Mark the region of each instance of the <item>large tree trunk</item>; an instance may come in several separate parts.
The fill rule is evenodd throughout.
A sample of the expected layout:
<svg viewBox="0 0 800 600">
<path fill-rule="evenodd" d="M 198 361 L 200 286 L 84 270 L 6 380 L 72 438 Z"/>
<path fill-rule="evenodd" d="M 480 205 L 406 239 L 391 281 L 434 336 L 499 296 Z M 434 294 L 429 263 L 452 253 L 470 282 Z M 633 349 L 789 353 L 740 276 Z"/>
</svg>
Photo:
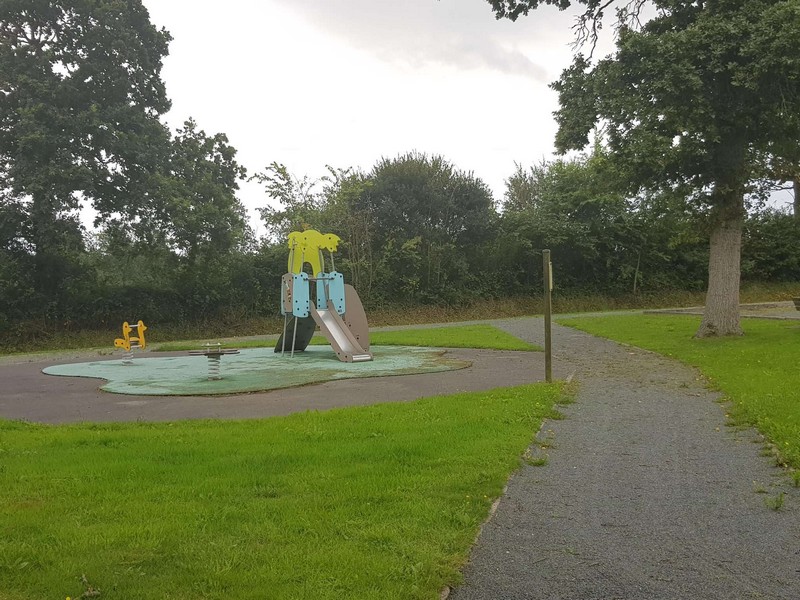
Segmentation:
<svg viewBox="0 0 800 600">
<path fill-rule="evenodd" d="M 793 180 L 793 212 L 795 219 L 800 219 L 800 178 L 796 176 Z"/>
<path fill-rule="evenodd" d="M 744 214 L 743 186 L 726 186 L 718 188 L 715 192 L 712 228 L 710 238 L 709 275 L 708 288 L 704 313 L 700 327 L 695 336 L 699 338 L 718 336 L 741 335 L 739 305 L 741 244 Z"/>
</svg>

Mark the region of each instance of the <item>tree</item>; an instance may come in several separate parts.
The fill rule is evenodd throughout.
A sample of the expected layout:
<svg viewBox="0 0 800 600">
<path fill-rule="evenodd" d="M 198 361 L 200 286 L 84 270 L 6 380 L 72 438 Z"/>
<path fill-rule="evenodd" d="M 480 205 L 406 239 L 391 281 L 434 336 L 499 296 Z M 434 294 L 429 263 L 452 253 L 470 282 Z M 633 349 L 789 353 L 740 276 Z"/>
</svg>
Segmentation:
<svg viewBox="0 0 800 600">
<path fill-rule="evenodd" d="M 225 134 L 208 135 L 198 128 L 194 120 L 189 119 L 171 142 L 169 159 L 166 170 L 161 179 L 160 194 L 163 200 L 170 230 L 172 243 L 193 268 L 201 261 L 207 261 L 240 248 L 247 241 L 248 231 L 246 211 L 236 195 L 240 181 L 246 177 L 246 170 L 236 162 L 236 151 L 229 143 Z"/>
<path fill-rule="evenodd" d="M 320 224 L 315 222 L 322 209 L 324 199 L 316 189 L 319 182 L 305 176 L 301 179 L 291 174 L 283 163 L 272 162 L 265 170 L 252 176 L 250 180 L 255 180 L 264 185 L 268 196 L 283 208 L 277 208 L 269 205 L 257 209 L 265 225 L 268 239 L 273 242 L 284 243 L 291 231 L 303 230 L 308 224 L 318 228 Z"/>
<path fill-rule="evenodd" d="M 371 299 L 379 265 L 376 259 L 374 238 L 376 227 L 373 216 L 366 206 L 365 194 L 373 182 L 358 169 L 337 169 L 327 166 L 329 174 L 322 178 L 323 188 L 321 196 L 324 200 L 324 226 L 327 230 L 334 231 L 342 238 L 338 251 L 341 257 L 337 262 L 337 270 L 341 266 L 341 270 L 364 298 Z"/>
<path fill-rule="evenodd" d="M 616 53 L 594 64 L 580 53 L 554 86 L 559 94 L 557 148 L 561 151 L 584 148 L 589 142 L 589 132 L 600 123 L 612 155 L 630 183 L 631 190 L 680 190 L 706 219 L 710 241 L 707 301 L 698 336 L 741 334 L 738 307 L 742 229 L 745 213 L 745 195 L 767 185 L 774 163 L 798 164 L 800 133 L 800 5 L 790 0 L 723 0 L 711 2 L 680 2 L 655 0 L 655 16 L 638 29 L 630 26 L 632 14 L 637 16 L 643 2 L 624 3 L 617 10 L 619 28 Z M 516 18 L 541 4 L 536 0 L 490 0 L 498 17 Z M 581 23 L 590 41 L 598 30 L 592 26 L 613 3 L 588 0 Z M 548 2 L 563 8 L 570 4 L 569 0 Z"/>
<path fill-rule="evenodd" d="M 453 302 L 481 292 L 482 281 L 481 270 L 477 266 L 484 258 L 483 246 L 493 237 L 496 215 L 493 199 L 487 185 L 470 173 L 461 172 L 440 156 L 429 157 L 419 153 L 410 153 L 393 159 L 381 159 L 369 175 L 370 185 L 365 187 L 360 200 L 360 209 L 372 219 L 373 240 L 384 245 L 374 250 L 382 264 L 383 293 L 388 300 L 401 296 L 403 300 L 432 302 Z"/>
<path fill-rule="evenodd" d="M 168 133 L 157 118 L 170 107 L 159 72 L 171 37 L 165 30 L 156 30 L 140 0 L 0 0 L 0 191 L 4 203 L 15 204 L 21 217 L 16 237 L 22 240 L 33 259 L 35 286 L 40 297 L 47 299 L 63 287 L 68 270 L 69 247 L 82 237 L 77 212 L 84 201 L 92 205 L 103 218 L 113 214 L 135 215 L 152 184 L 151 176 L 167 148 Z"/>
<path fill-rule="evenodd" d="M 208 135 L 190 118 L 170 142 L 167 154 L 153 175 L 152 196 L 141 206 L 134 222 L 119 215 L 112 215 L 97 236 L 93 259 L 102 277 L 106 296 L 135 294 L 140 301 L 145 290 L 153 300 L 148 304 L 151 314 L 165 315 L 160 306 L 172 307 L 172 297 L 182 297 L 181 315 L 201 318 L 226 307 L 233 294 L 231 283 L 232 272 L 237 264 L 241 263 L 239 253 L 248 248 L 253 236 L 247 224 L 246 210 L 235 195 L 246 173 L 236 160 L 236 150 L 230 146 L 224 134 Z"/>
<path fill-rule="evenodd" d="M 178 131 L 171 144 L 169 161 L 161 178 L 159 196 L 165 208 L 170 243 L 180 256 L 182 264 L 178 288 L 195 313 L 205 317 L 218 311 L 231 296 L 230 283 L 231 267 L 235 259 L 235 253 L 244 249 L 251 236 L 245 209 L 236 196 L 239 181 L 245 178 L 247 171 L 236 162 L 236 150 L 230 146 L 224 133 L 209 136 L 190 119 Z"/>
<path fill-rule="evenodd" d="M 328 174 L 319 180 L 294 177 L 282 164 L 274 163 L 254 177 L 264 183 L 268 194 L 280 206 L 259 209 L 273 239 L 283 246 L 288 231 L 309 227 L 338 234 L 342 239 L 336 265 L 359 290 L 367 303 L 374 305 L 383 302 L 450 302 L 481 294 L 484 283 L 476 265 L 484 259 L 483 247 L 492 238 L 496 215 L 490 191 L 482 181 L 456 169 L 441 157 L 412 153 L 393 159 L 381 159 L 367 175 L 351 169 L 328 168 Z"/>
<path fill-rule="evenodd" d="M 513 261 L 520 272 L 530 271 L 531 266 L 538 270 L 539 261 L 534 259 L 535 248 L 552 248 L 557 254 L 562 275 L 558 278 L 561 286 L 577 288 L 590 286 L 594 289 L 602 288 L 617 292 L 635 286 L 637 258 L 641 251 L 642 232 L 633 227 L 634 217 L 630 201 L 618 190 L 613 173 L 609 171 L 608 159 L 600 147 L 595 147 L 591 155 L 540 163 L 525 171 L 520 166 L 508 180 L 502 220 L 505 240 L 499 247 L 506 252 L 520 244 L 509 243 L 513 240 L 525 240 L 526 251 Z"/>
<path fill-rule="evenodd" d="M 526 169 L 521 164 L 515 163 L 515 172 L 505 181 L 506 189 L 502 205 L 504 211 L 511 211 L 518 212 L 533 208 L 538 204 L 543 193 L 543 180 L 546 178 L 549 164 L 543 161 Z"/>
<path fill-rule="evenodd" d="M 795 216 L 785 211 L 772 209 L 766 209 L 749 214 L 745 224 L 743 244 L 743 279 L 775 282 L 779 281 L 796 282 L 800 279 L 800 246 L 797 242 L 800 238 L 800 223 Z"/>
</svg>

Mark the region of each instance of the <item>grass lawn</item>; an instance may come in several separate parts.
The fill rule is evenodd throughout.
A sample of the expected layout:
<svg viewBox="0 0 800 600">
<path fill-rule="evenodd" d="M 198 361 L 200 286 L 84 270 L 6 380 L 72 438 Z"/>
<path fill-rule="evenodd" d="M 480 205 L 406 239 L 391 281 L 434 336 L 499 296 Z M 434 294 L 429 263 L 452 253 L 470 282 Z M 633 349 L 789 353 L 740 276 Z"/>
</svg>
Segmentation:
<svg viewBox="0 0 800 600">
<path fill-rule="evenodd" d="M 447 327 L 443 327 L 374 332 L 370 334 L 370 343 L 376 345 L 401 345 L 431 347 L 470 348 L 523 351 L 543 351 L 540 347 L 527 343 L 512 335 L 491 325 L 485 324 L 476 324 Z M 314 336 L 325 343 L 324 336 Z"/>
<path fill-rule="evenodd" d="M 444 584 L 455 582 L 480 525 L 536 431 L 563 392 L 559 385 L 538 384 L 400 403 L 305 413 L 278 418 L 232 422 L 205 421 L 47 426 L 0 420 L 0 600 L 88 598 L 97 590 L 101 599 L 237 599 L 270 598 L 435 599 Z"/>
<path fill-rule="evenodd" d="M 370 333 L 370 344 L 375 346 L 384 345 L 399 345 L 428 347 L 475 348 L 501 350 L 542 351 L 540 347 L 527 343 L 512 335 L 491 325 L 482 324 L 445 327 L 410 329 L 391 331 L 378 331 Z M 273 347 L 276 339 L 259 339 L 223 342 L 221 347 L 230 348 Z M 179 351 L 195 349 L 205 342 L 192 341 L 165 343 L 158 346 L 157 351 Z M 317 332 L 310 343 L 323 345 L 328 343 L 322 334 Z"/>
<path fill-rule="evenodd" d="M 800 343 L 800 324 L 790 321 L 743 319 L 742 324 L 745 333 L 743 337 L 699 340 L 692 337 L 699 326 L 700 317 L 674 315 L 627 315 L 590 318 L 569 318 L 559 323 L 597 335 L 630 344 L 676 358 L 701 370 L 708 379 L 733 402 L 729 412 L 734 422 L 754 425 L 774 443 L 785 463 L 800 469 Z"/>
</svg>

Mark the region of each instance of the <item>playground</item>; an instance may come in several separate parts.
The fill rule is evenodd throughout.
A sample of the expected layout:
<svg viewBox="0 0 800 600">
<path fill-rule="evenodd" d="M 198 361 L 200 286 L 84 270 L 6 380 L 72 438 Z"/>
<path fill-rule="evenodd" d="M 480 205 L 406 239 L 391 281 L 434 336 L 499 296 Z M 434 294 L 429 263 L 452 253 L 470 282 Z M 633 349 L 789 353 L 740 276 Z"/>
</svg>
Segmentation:
<svg viewBox="0 0 800 600">
<path fill-rule="evenodd" d="M 147 353 L 148 328 L 142 320 L 122 323 L 122 337 L 113 341 L 118 354 L 101 358 L 80 352 L 64 356 L 29 357 L 0 363 L 0 374 L 7 375 L 7 393 L 0 400 L 1 416 L 43 422 L 157 420 L 196 418 L 234 418 L 276 416 L 300 411 L 379 402 L 404 401 L 435 395 L 537 382 L 542 372 L 540 357 L 530 353 L 396 346 L 371 346 L 367 316 L 355 289 L 335 270 L 334 255 L 340 240 L 337 236 L 310 230 L 289 234 L 287 272 L 282 278 L 280 310 L 284 317 L 283 331 L 272 347 L 232 349 L 209 343 L 189 352 Z M 330 345 L 310 345 L 315 333 Z"/>
<path fill-rule="evenodd" d="M 7 589 L 60 590 L 75 596 L 96 586 L 109 599 L 159 589 L 175 597 L 248 598 L 265 585 L 290 597 L 438 598 L 444 585 L 454 585 L 450 600 L 529 596 L 529 590 L 547 590 L 551 597 L 733 598 L 757 590 L 762 597 L 791 599 L 796 582 L 800 495 L 762 448 L 763 440 L 753 429 L 726 427 L 726 410 L 695 370 L 670 359 L 558 325 L 554 329 L 555 377 L 580 383 L 575 402 L 552 414 L 537 385 L 497 389 L 541 378 L 543 353 L 458 349 L 447 354 L 473 363 L 465 369 L 427 374 L 341 380 L 262 393 L 221 396 L 133 396 L 99 392 L 97 380 L 42 375 L 42 364 L 65 361 L 65 355 L 3 365 L 2 416 L 52 422 L 139 421 L 40 428 L 7 422 L 2 438 L 12 515 L 6 525 L 10 540 L 38 538 L 63 541 L 11 547 L 5 563 L 23 565 L 35 559 L 58 566 L 26 575 L 26 569 L 0 571 Z M 772 337 L 787 338 L 796 322 L 764 321 L 745 325 L 754 344 L 752 360 L 737 350 L 714 352 L 738 357 L 737 368 L 747 377 L 750 362 L 767 356 L 758 344 L 778 347 Z M 493 326 L 536 345 L 542 342 L 541 318 L 494 320 Z M 475 532 L 497 498 L 497 509 L 473 547 Z M 183 578 L 203 583 L 196 591 L 181 594 Z M 679 344 L 697 324 L 691 320 L 673 338 Z M 652 315 L 675 326 L 692 317 Z M 30 477 L 48 485 L 31 496 Z M 70 362 L 85 362 L 88 356 L 73 352 Z M 301 412 L 277 419 L 241 419 Z M 120 596 L 104 591 L 113 585 L 127 593 Z M 487 390 L 477 394 L 450 394 L 468 389 Z M 529 436 L 544 423 L 532 446 Z M 73 513 L 76 525 L 59 517 Z"/>
<path fill-rule="evenodd" d="M 363 335 L 328 345 L 304 347 L 308 318 L 327 318 L 338 328 L 330 293 L 309 293 L 308 315 L 294 315 L 293 276 L 282 338 L 256 353 L 220 354 L 219 379 L 210 379 L 206 361 L 215 348 L 153 356 L 147 352 L 101 357 L 87 351 L 2 358 L 0 417 L 34 422 L 0 421 L 2 527 L 9 542 L 0 558 L 0 599 L 55 596 L 123 598 L 153 595 L 154 589 L 171 598 L 251 598 L 268 589 L 285 598 L 442 598 L 476 600 L 494 597 L 611 598 L 792 598 L 797 585 L 800 489 L 777 463 L 768 441 L 796 465 L 799 460 L 796 368 L 780 356 L 796 349 L 796 315 L 780 306 L 769 307 L 771 321 L 748 322 L 743 340 L 689 342 L 697 316 L 625 314 L 560 320 L 626 342 L 619 344 L 561 324 L 553 327 L 554 377 L 579 383 L 571 393 L 559 384 L 543 385 L 543 353 L 469 348 L 393 348 L 398 358 L 416 354 L 435 365 L 432 371 L 409 372 L 408 363 L 375 376 L 343 378 L 249 393 L 161 395 L 101 391 L 101 379 L 79 375 L 104 364 L 131 374 L 149 361 L 166 361 L 166 371 L 211 387 L 237 381 L 236 362 L 279 363 L 289 372 L 382 369 L 383 346 L 369 344 Z M 488 321 L 496 332 L 541 345 L 543 320 L 529 317 Z M 728 428 L 731 411 L 696 369 L 653 351 L 675 355 L 713 375 L 715 384 L 753 413 Z M 41 369 L 56 366 L 74 376 L 46 375 Z M 748 419 L 766 425 L 762 434 L 746 426 Z"/>
</svg>

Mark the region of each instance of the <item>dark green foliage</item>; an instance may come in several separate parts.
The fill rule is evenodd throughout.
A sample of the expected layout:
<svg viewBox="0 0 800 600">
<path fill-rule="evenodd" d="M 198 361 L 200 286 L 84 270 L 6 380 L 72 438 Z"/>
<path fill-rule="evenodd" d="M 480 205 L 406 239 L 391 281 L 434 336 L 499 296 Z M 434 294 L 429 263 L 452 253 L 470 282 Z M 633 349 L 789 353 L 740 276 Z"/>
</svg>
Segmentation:
<svg viewBox="0 0 800 600">
<path fill-rule="evenodd" d="M 540 249 L 549 247 L 556 258 L 559 288 L 617 294 L 665 289 L 694 289 L 703 284 L 707 253 L 688 216 L 682 214 L 674 199 L 667 195 L 644 195 L 631 199 L 623 193 L 623 185 L 605 153 L 597 146 L 592 156 L 537 165 L 526 171 L 520 165 L 508 182 L 500 233 L 495 242 L 498 259 L 506 258 L 506 264 L 501 267 L 504 279 L 516 282 L 514 288 L 521 291 L 532 286 L 538 289 L 542 277 Z"/>
<path fill-rule="evenodd" d="M 245 174 L 224 134 L 208 136 L 190 119 L 173 139 L 158 118 L 170 107 L 159 71 L 171 36 L 154 28 L 141 1 L 93 0 L 0 0 L 0 255 L 0 336 L 18 330 L 16 320 L 36 320 L 42 329 L 94 326 L 135 318 L 177 320 L 210 316 L 223 304 L 242 299 L 230 284 L 232 273 L 240 271 L 241 251 L 253 244 L 242 205 L 236 197 L 238 182 Z M 79 221 L 79 210 L 86 205 L 95 209 L 97 233 L 88 236 Z"/>
<path fill-rule="evenodd" d="M 458 303 L 466 298 L 479 296 L 482 292 L 481 269 L 475 272 L 485 249 L 493 237 L 496 217 L 490 190 L 480 179 L 456 169 L 440 156 L 429 157 L 423 154 L 412 153 L 392 160 L 384 159 L 377 164 L 370 176 L 371 183 L 365 189 L 360 202 L 361 209 L 370 215 L 373 225 L 373 252 L 381 256 L 381 288 L 375 291 L 383 302 Z"/>
<path fill-rule="evenodd" d="M 745 223 L 743 250 L 742 275 L 744 280 L 762 280 L 796 282 L 800 280 L 800 222 L 795 216 L 780 211 L 766 210 L 751 215 Z"/>
<path fill-rule="evenodd" d="M 741 335 L 738 314 L 741 245 L 746 193 L 764 190 L 772 179 L 794 180 L 800 160 L 800 10 L 795 0 L 754 0 L 699 3 L 655 0 L 655 10 L 642 19 L 645 3 L 590 0 L 488 0 L 498 17 L 516 18 L 543 4 L 555 4 L 562 8 L 576 4 L 586 6 L 577 26 L 577 42 L 596 42 L 606 9 L 616 11 L 616 52 L 597 62 L 580 53 L 553 86 L 559 93 L 557 148 L 561 151 L 585 149 L 594 128 L 602 125 L 601 135 L 630 193 L 681 191 L 688 204 L 704 207 L 710 242 L 707 310 L 697 336 Z"/>
<path fill-rule="evenodd" d="M 658 3 L 664 9 L 641 29 L 626 28 L 634 2 L 617 15 L 620 36 L 616 54 L 598 62 L 578 57 L 556 86 L 561 96 L 559 147 L 584 147 L 599 116 L 607 122 L 605 145 L 596 144 L 589 155 L 517 169 L 510 177 L 501 211 L 483 181 L 440 158 L 414 152 L 378 162 L 369 172 L 332 168 L 318 181 L 294 176 L 277 161 L 253 177 L 263 183 L 270 205 L 260 210 L 268 236 L 255 241 L 237 194 L 244 171 L 224 134 L 205 134 L 191 118 L 173 136 L 158 120 L 170 105 L 159 74 L 170 36 L 152 26 L 140 0 L 0 0 L 0 341 L 47 336 L 55 331 L 105 327 L 116 332 L 121 321 L 142 318 L 150 325 L 230 322 L 278 315 L 279 281 L 287 266 L 286 234 L 307 226 L 342 237 L 334 266 L 356 287 L 368 309 L 416 305 L 461 306 L 477 299 L 541 294 L 541 249 L 553 250 L 556 294 L 655 295 L 670 290 L 699 290 L 708 284 L 709 238 L 726 197 L 729 222 L 744 219 L 742 275 L 748 281 L 800 281 L 797 219 L 769 210 L 745 215 L 741 197 L 771 179 L 791 180 L 797 170 L 800 11 L 794 2 L 763 0 L 709 5 Z M 567 6 L 566 0 L 491 0 L 497 15 L 513 19 L 542 4 Z M 586 0 L 578 32 L 583 41 L 593 40 L 592 20 L 612 5 Z M 96 210 L 95 232 L 86 232 L 77 217 L 86 204 Z"/>
<path fill-rule="evenodd" d="M 526 15 L 531 11 L 543 5 L 553 5 L 563 10 L 573 3 L 569 0 L 487 0 L 492 6 L 497 18 L 507 18 L 514 21 L 520 16 Z M 601 3 L 596 0 L 587 0 L 591 6 L 596 6 Z"/>
<path fill-rule="evenodd" d="M 263 184 L 268 197 L 282 208 L 269 205 L 258 209 L 267 231 L 267 237 L 271 239 L 286 239 L 291 231 L 301 230 L 306 226 L 316 222 L 319 229 L 319 220 L 326 198 L 322 197 L 314 189 L 319 182 L 311 180 L 304 176 L 302 180 L 293 177 L 284 165 L 273 161 L 263 172 L 257 173 L 251 178 Z"/>
<path fill-rule="evenodd" d="M 412 157 L 416 164 L 404 164 L 408 157 L 382 162 L 369 174 L 332 169 L 303 211 L 302 222 L 343 237 L 334 264 L 356 287 L 368 308 L 426 303 L 458 307 L 474 299 L 541 294 L 541 248 L 553 250 L 557 296 L 563 299 L 584 294 L 651 297 L 677 290 L 699 290 L 705 286 L 708 255 L 701 215 L 689 209 L 680 196 L 667 193 L 627 197 L 615 182 L 616 177 L 608 159 L 597 149 L 595 155 L 519 168 L 509 179 L 502 213 L 484 201 L 477 204 L 484 219 L 472 219 L 478 246 L 453 232 L 441 234 L 445 226 L 432 208 L 429 220 L 403 213 L 392 215 L 405 200 L 414 212 L 423 210 L 401 182 L 415 183 L 433 173 L 431 158 Z M 3 255 L 14 258 L 0 263 L 2 339 L 43 337 L 57 330 L 104 327 L 115 332 L 121 321 L 142 318 L 152 325 L 191 323 L 201 332 L 208 321 L 229 323 L 279 315 L 279 279 L 286 269 L 287 251 L 285 239 L 263 240 L 257 246 L 247 241 L 230 187 L 221 186 L 221 206 L 208 205 L 215 219 L 228 219 L 220 237 L 198 222 L 198 245 L 185 245 L 166 221 L 139 236 L 122 222 L 112 223 L 86 240 L 86 249 L 73 255 L 77 266 L 63 295 L 70 309 L 68 318 L 55 318 L 51 304 L 37 305 L 27 264 L 32 259 L 14 234 L 15 209 L 12 203 L 3 207 Z M 749 281 L 800 281 L 797 220 L 785 214 L 765 210 L 747 218 L 742 274 Z M 458 172 L 453 169 L 443 180 L 457 190 Z M 430 264 L 436 264 L 443 285 L 436 284 Z M 443 247 L 438 264 L 431 261 L 431 251 Z M 204 173 L 203 160 L 202 153 L 195 157 L 198 173 Z M 187 181 L 177 181 L 172 189 L 191 189 Z M 288 210 L 284 214 L 287 225 L 299 214 Z M 183 192 L 172 199 L 185 209 L 194 204 L 179 202 Z M 35 324 L 15 324 L 35 317 Z M 198 208 L 203 211 L 203 198 L 197 198 Z M 191 251 L 202 257 L 191 262 Z M 236 182 L 226 176 L 217 181 Z"/>
<path fill-rule="evenodd" d="M 600 119 L 607 120 L 605 131 L 612 153 L 626 169 L 626 178 L 633 188 L 662 189 L 679 184 L 708 202 L 716 203 L 705 187 L 723 184 L 744 188 L 745 183 L 769 178 L 772 159 L 797 161 L 799 152 L 794 142 L 800 133 L 800 99 L 798 95 L 800 14 L 795 3 L 771 0 L 750 0 L 743 2 L 700 5 L 657 1 L 662 11 L 638 30 L 621 28 L 616 53 L 594 64 L 580 54 L 553 87 L 559 92 L 561 107 L 556 116 L 560 127 L 555 143 L 560 150 L 586 147 L 588 134 Z"/>
<path fill-rule="evenodd" d="M 277 244 L 283 244 L 289 231 L 310 227 L 339 235 L 343 239 L 335 265 L 359 291 L 369 306 L 411 303 L 459 304 L 486 293 L 487 249 L 493 240 L 497 218 L 490 190 L 480 179 L 458 170 L 441 157 L 411 153 L 397 158 L 381 160 L 368 175 L 350 170 L 329 169 L 329 175 L 317 182 L 293 177 L 282 164 L 274 163 L 256 177 L 265 185 L 269 197 L 281 203 L 279 208 L 269 207 L 261 210 L 262 218 Z"/>
<path fill-rule="evenodd" d="M 118 213 L 135 216 L 137 203 L 146 194 L 149 178 L 168 136 L 157 117 L 170 107 L 160 75 L 162 57 L 166 55 L 169 35 L 152 27 L 140 1 L 86 0 L 59 1 L 1 0 L 0 5 L 0 164 L 0 194 L 15 222 L 13 242 L 28 253 L 24 259 L 6 246 L 4 262 L 25 262 L 36 305 L 49 305 L 55 317 L 67 317 L 70 293 L 84 284 L 80 256 L 84 249 L 77 209 L 86 201 L 103 216 Z"/>
</svg>

